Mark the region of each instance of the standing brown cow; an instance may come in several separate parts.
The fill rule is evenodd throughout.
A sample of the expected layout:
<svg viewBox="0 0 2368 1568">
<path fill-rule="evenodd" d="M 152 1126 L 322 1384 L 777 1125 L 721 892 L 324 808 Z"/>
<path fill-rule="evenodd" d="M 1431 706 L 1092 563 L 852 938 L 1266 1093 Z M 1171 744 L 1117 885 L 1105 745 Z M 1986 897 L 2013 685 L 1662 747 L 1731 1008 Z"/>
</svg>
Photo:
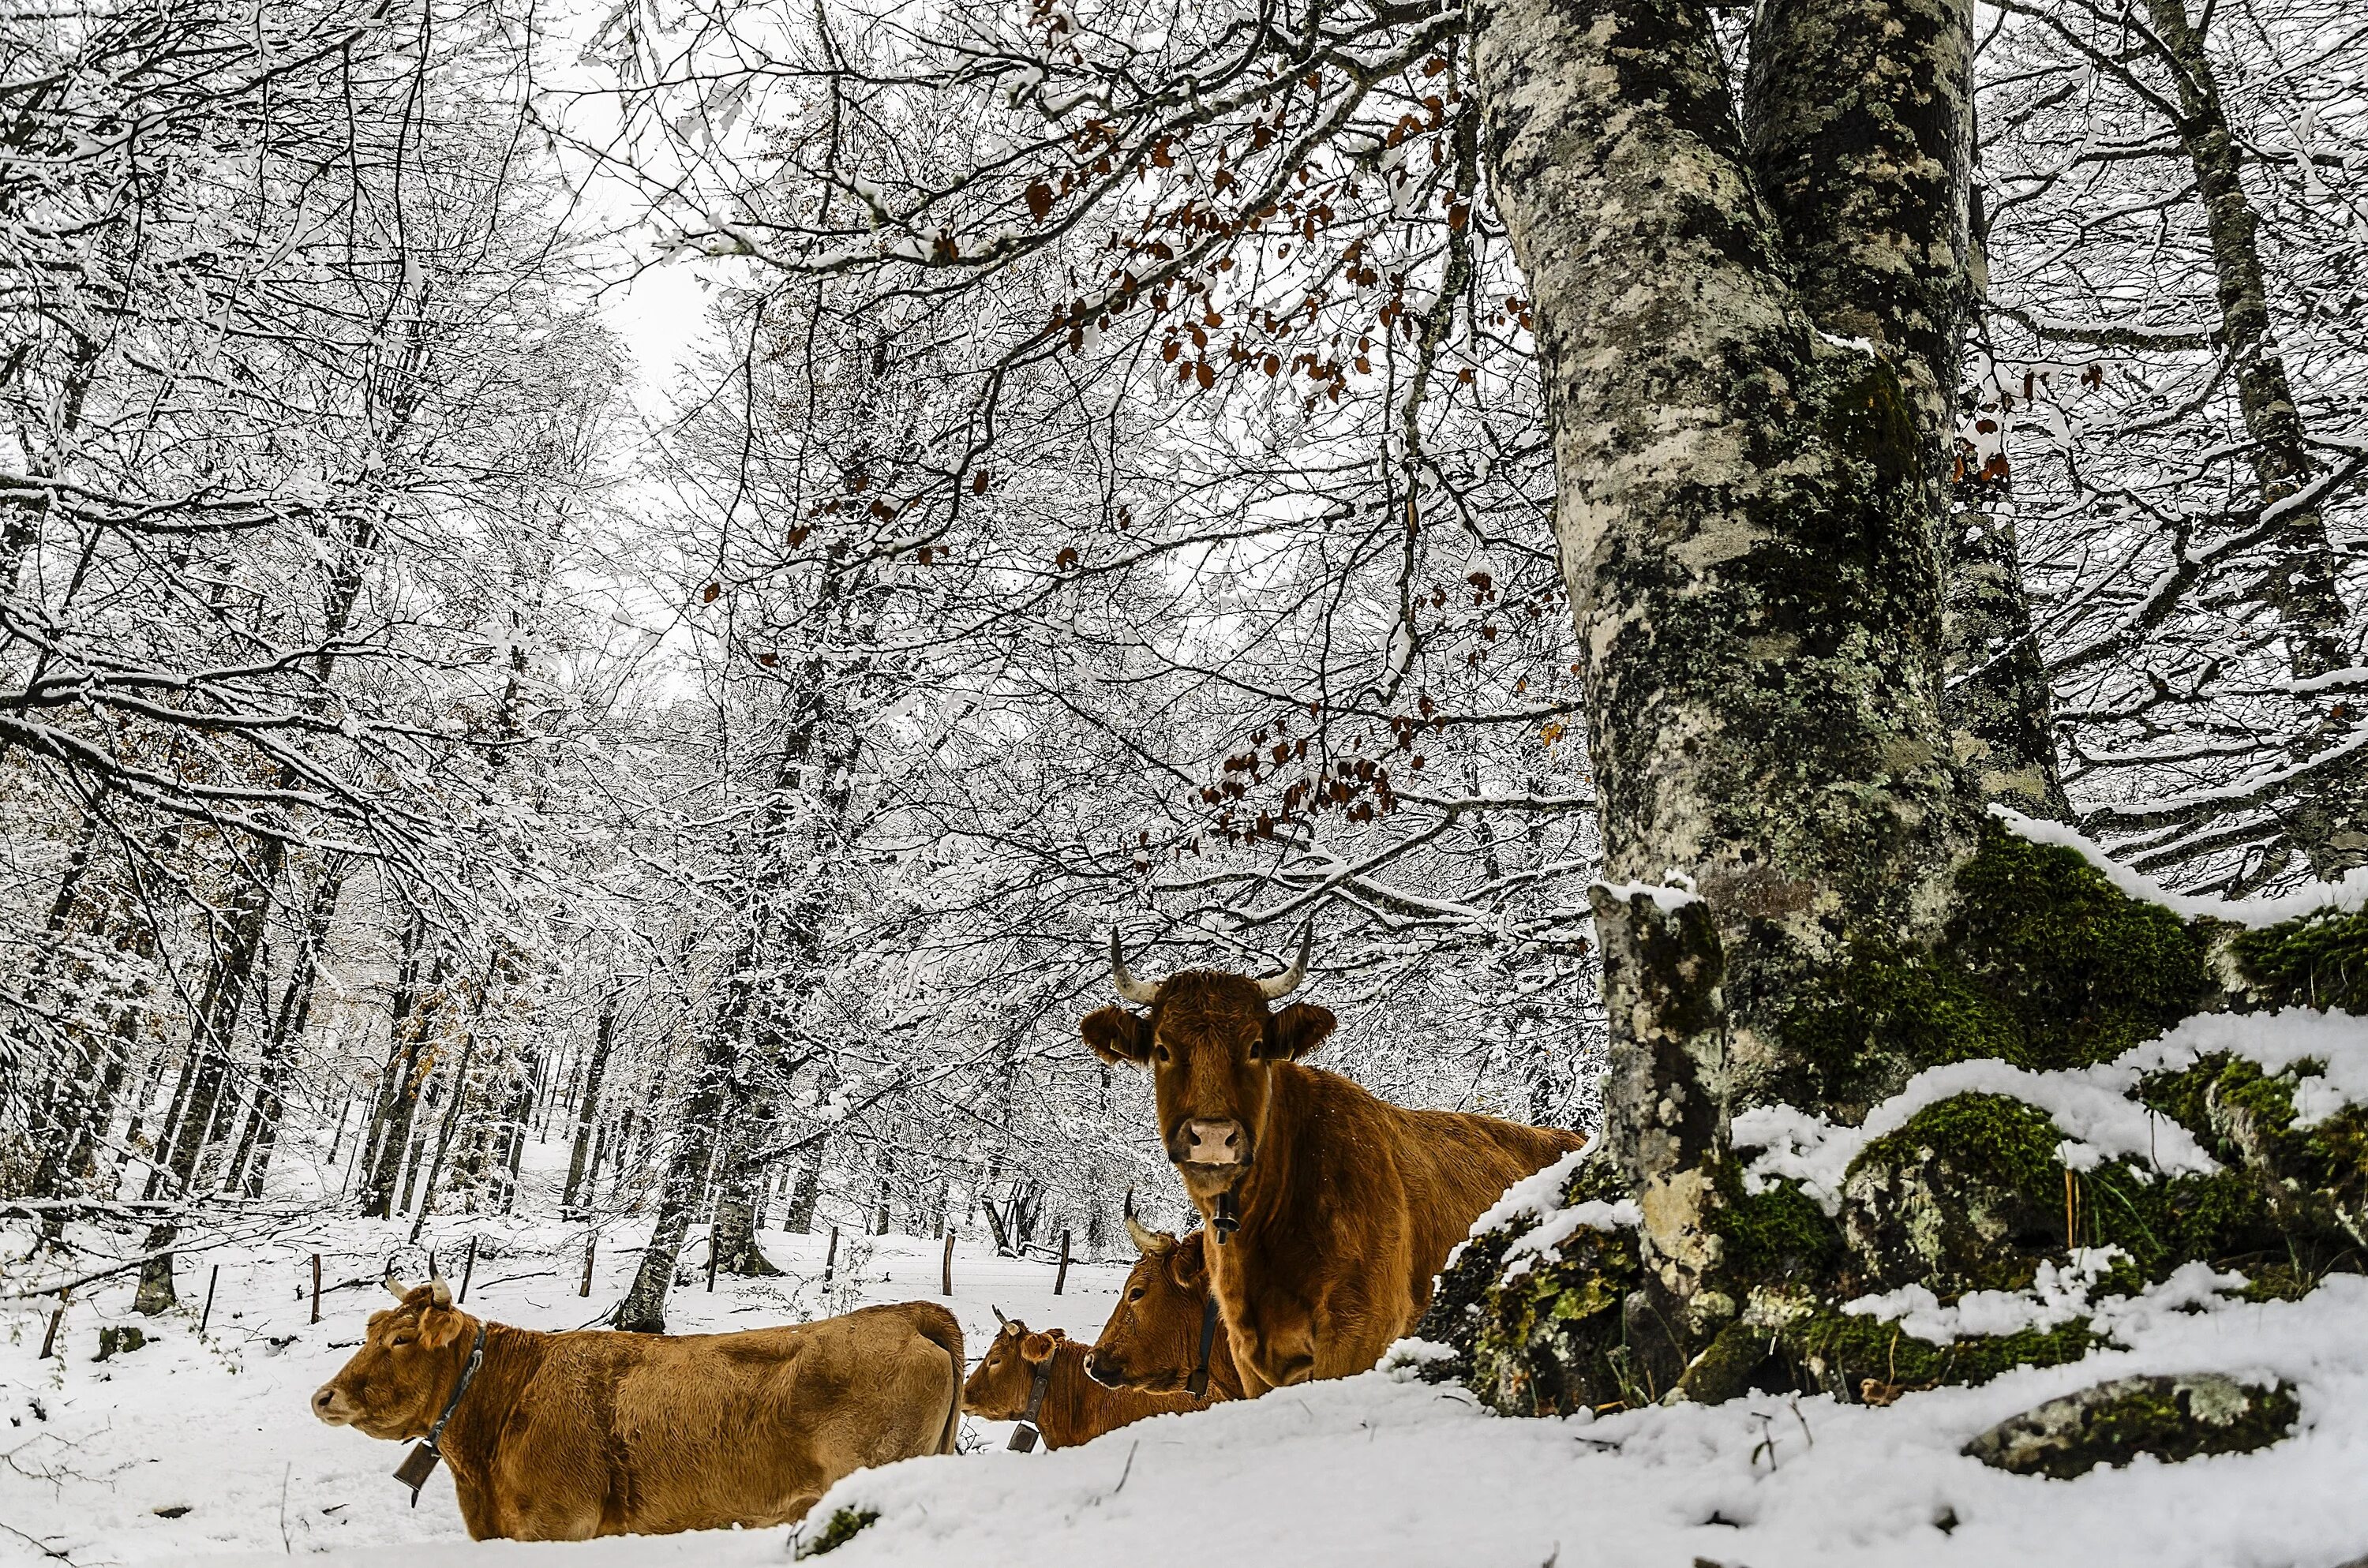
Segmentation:
<svg viewBox="0 0 2368 1568">
<path fill-rule="evenodd" d="M 1208 1334 L 1207 1308 L 1214 1301 L 1205 1252 L 1206 1230 L 1194 1231 L 1182 1238 L 1144 1227 L 1129 1210 L 1125 1223 L 1140 1256 L 1085 1365 L 1095 1381 L 1112 1387 L 1167 1392 L 1186 1392 L 1195 1372 L 1204 1370 L 1206 1392 L 1212 1400 L 1242 1399 L 1244 1392 L 1227 1333 Z"/>
<path fill-rule="evenodd" d="M 401 1441 L 437 1435 L 472 1539 L 566 1540 L 796 1522 L 836 1481 L 862 1467 L 953 1449 L 960 1422 L 962 1343 L 953 1314 L 930 1302 L 872 1307 L 818 1323 L 722 1335 L 661 1336 L 598 1331 L 545 1333 L 485 1323 L 455 1308 L 441 1278 L 410 1290 L 389 1281 L 403 1304 L 371 1315 L 366 1344 L 312 1401 L 320 1420 Z"/>
<path fill-rule="evenodd" d="M 1239 1228 L 1211 1253 L 1215 1288 L 1246 1392 L 1365 1370 L 1419 1318 L 1448 1253 L 1511 1184 L 1583 1145 L 1577 1135 L 1474 1114 L 1408 1109 L 1386 1103 L 1341 1076 L 1299 1064 L 1336 1027 L 1330 1011 L 1304 1002 L 1271 1009 L 1304 980 L 1312 937 L 1304 930 L 1298 958 L 1281 975 L 1263 980 L 1213 971 L 1184 971 L 1156 985 L 1129 973 L 1114 933 L 1110 946 L 1113 978 L 1121 998 L 1147 1008 L 1147 1017 L 1107 1006 L 1082 1020 L 1083 1038 L 1100 1057 L 1152 1069 L 1160 1136 L 1193 1201 L 1212 1228 Z"/>
<path fill-rule="evenodd" d="M 1032 1420 L 1049 1449 L 1080 1445 L 1110 1430 L 1156 1415 L 1196 1411 L 1210 1402 L 1193 1397 L 1103 1386 L 1086 1373 L 1087 1348 L 1058 1329 L 1030 1333 L 1023 1323 L 1008 1319 L 963 1388 L 964 1409 L 986 1420 Z"/>
</svg>

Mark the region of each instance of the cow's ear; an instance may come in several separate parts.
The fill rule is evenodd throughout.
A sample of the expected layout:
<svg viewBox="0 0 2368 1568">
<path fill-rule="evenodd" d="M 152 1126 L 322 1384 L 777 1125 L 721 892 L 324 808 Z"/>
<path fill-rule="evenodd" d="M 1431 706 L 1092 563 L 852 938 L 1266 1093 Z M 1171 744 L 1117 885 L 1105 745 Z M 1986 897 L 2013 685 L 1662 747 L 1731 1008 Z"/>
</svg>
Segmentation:
<svg viewBox="0 0 2368 1568">
<path fill-rule="evenodd" d="M 1307 1003 L 1293 1003 L 1268 1019 L 1263 1046 L 1258 1054 L 1266 1060 L 1295 1061 L 1316 1050 L 1336 1028 L 1337 1017 L 1324 1006 Z"/>
<path fill-rule="evenodd" d="M 419 1320 L 419 1342 L 424 1347 L 431 1349 L 441 1348 L 457 1341 L 467 1325 L 463 1314 L 451 1308 L 439 1308 L 430 1305 L 422 1310 Z"/>
<path fill-rule="evenodd" d="M 1021 1342 L 1020 1354 L 1023 1360 L 1032 1366 L 1041 1364 L 1050 1359 L 1054 1353 L 1056 1339 L 1054 1335 L 1041 1332 L 1029 1334 Z"/>
<path fill-rule="evenodd" d="M 1151 1047 L 1149 1021 L 1113 1005 L 1089 1014 L 1081 1021 L 1081 1034 L 1091 1050 L 1099 1057 L 1112 1062 L 1144 1063 L 1149 1057 Z"/>
<path fill-rule="evenodd" d="M 1179 1247 L 1168 1254 L 1167 1266 L 1171 1278 L 1178 1289 L 1190 1291 L 1206 1289 L 1205 1254 L 1200 1249 Z"/>
</svg>

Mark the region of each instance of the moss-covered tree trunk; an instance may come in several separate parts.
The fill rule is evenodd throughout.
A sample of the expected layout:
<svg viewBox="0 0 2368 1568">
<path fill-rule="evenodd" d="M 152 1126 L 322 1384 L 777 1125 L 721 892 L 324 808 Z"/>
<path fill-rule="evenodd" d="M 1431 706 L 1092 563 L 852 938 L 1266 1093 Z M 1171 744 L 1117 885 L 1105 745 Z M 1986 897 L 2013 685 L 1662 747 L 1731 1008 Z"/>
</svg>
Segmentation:
<svg viewBox="0 0 2368 1568">
<path fill-rule="evenodd" d="M 2317 986 L 2357 962 L 2364 916 L 2324 916 L 2250 943 L 2124 892 L 2074 848 L 2035 842 L 1984 810 L 1983 757 L 1943 714 L 1941 562 L 1952 522 L 1953 392 L 1968 302 L 1971 16 L 1967 0 L 1770 0 L 1759 10 L 1739 115 L 1703 7 L 1693 0 L 1482 0 L 1473 39 L 1490 186 L 1531 291 L 1557 472 L 1556 531 L 1584 653 L 1608 873 L 1596 902 L 1612 1041 L 1601 1147 L 1568 1176 L 1554 1247 L 1523 1246 L 1524 1214 L 1464 1250 L 1423 1330 L 1457 1352 L 1440 1363 L 1508 1410 L 1726 1396 L 1756 1384 L 1831 1389 L 1856 1398 L 2086 1351 L 2089 1322 L 2038 1314 L 2026 1333 L 1907 1348 L 1881 1292 L 1929 1292 L 1936 1312 L 1968 1290 L 2133 1290 L 2196 1261 L 2306 1274 L 2340 1257 L 2350 1178 L 2316 1175 L 2278 1197 L 2326 1138 L 2234 1064 L 2146 1059 L 2145 1042 L 2202 1008 L 2303 994 L 2265 979 L 2263 954 L 2307 951 Z M 2128 1130 L 2160 1121 L 2171 1150 L 2130 1148 Z M 2085 1094 L 2108 1130 L 2060 1110 Z"/>
</svg>

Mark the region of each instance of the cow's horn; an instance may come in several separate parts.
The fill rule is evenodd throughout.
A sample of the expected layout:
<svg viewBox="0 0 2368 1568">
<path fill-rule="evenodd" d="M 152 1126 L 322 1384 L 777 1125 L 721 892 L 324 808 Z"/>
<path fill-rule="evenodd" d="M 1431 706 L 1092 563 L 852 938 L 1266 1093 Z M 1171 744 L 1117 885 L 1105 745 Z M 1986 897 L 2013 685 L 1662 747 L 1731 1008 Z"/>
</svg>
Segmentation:
<svg viewBox="0 0 2368 1568">
<path fill-rule="evenodd" d="M 410 1288 L 404 1285 L 400 1278 L 390 1272 L 384 1278 L 383 1282 L 387 1290 L 399 1300 L 407 1299 Z"/>
<path fill-rule="evenodd" d="M 431 1304 L 439 1309 L 450 1309 L 453 1304 L 453 1295 L 450 1283 L 438 1274 L 430 1277 Z"/>
<path fill-rule="evenodd" d="M 1175 1244 L 1173 1238 L 1153 1231 L 1144 1225 L 1130 1213 L 1124 1217 L 1129 1236 L 1143 1256 L 1152 1256 L 1164 1252 Z"/>
<path fill-rule="evenodd" d="M 1113 982 L 1120 995 L 1124 1000 L 1144 1006 L 1151 1006 L 1157 999 L 1158 986 L 1155 983 L 1140 981 L 1132 974 L 1123 960 L 1119 935 L 1113 927 L 1110 938 L 1110 953 Z"/>
<path fill-rule="evenodd" d="M 1258 982 L 1259 988 L 1266 1000 L 1278 1000 L 1291 994 L 1303 983 L 1312 949 L 1312 920 L 1303 922 L 1297 954 L 1291 965 L 1281 974 Z"/>
<path fill-rule="evenodd" d="M 999 1307 L 991 1303 L 991 1309 L 997 1319 L 999 1324 L 1008 1325 L 1009 1319 L 1000 1311 Z"/>
</svg>

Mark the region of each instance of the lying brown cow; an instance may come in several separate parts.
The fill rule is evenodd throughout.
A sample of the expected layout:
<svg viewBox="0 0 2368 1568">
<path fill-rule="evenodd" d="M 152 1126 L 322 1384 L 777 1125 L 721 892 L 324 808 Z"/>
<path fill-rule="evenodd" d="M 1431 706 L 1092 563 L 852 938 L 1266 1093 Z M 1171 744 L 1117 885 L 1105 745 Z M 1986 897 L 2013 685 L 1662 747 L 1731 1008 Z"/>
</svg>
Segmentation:
<svg viewBox="0 0 2368 1568">
<path fill-rule="evenodd" d="M 1298 959 L 1282 974 L 1264 981 L 1210 970 L 1180 972 L 1156 985 L 1129 973 L 1113 934 L 1110 957 L 1121 997 L 1147 1008 L 1147 1017 L 1107 1006 L 1081 1021 L 1084 1039 L 1103 1058 L 1152 1069 L 1160 1136 L 1194 1203 L 1220 1237 L 1211 1256 L 1215 1288 L 1246 1392 L 1365 1370 L 1419 1318 L 1448 1253 L 1508 1186 L 1583 1144 L 1579 1136 L 1474 1114 L 1408 1109 L 1386 1103 L 1342 1076 L 1299 1064 L 1336 1027 L 1330 1011 L 1304 1002 L 1271 1010 L 1304 980 L 1311 938 L 1304 932 Z"/>
<path fill-rule="evenodd" d="M 1144 1227 L 1129 1210 L 1126 1228 L 1141 1256 L 1131 1271 L 1118 1303 L 1086 1361 L 1089 1375 L 1105 1385 L 1159 1392 L 1188 1392 L 1195 1371 L 1202 1372 L 1206 1392 L 1212 1401 L 1243 1398 L 1242 1382 L 1233 1357 L 1229 1335 L 1205 1316 L 1212 1299 L 1204 1250 L 1206 1231 L 1195 1231 L 1181 1238 Z"/>
<path fill-rule="evenodd" d="M 1157 1393 L 1103 1386 L 1086 1373 L 1087 1348 L 1058 1329 L 1031 1334 L 1020 1322 L 1008 1320 L 962 1389 L 963 1405 L 971 1414 L 988 1420 L 1032 1420 L 1049 1449 L 1080 1445 L 1110 1430 L 1156 1415 L 1204 1409 L 1209 1401 L 1182 1394 Z"/>
<path fill-rule="evenodd" d="M 962 1334 L 951 1313 L 928 1302 L 874 1307 L 814 1324 L 722 1335 L 660 1336 L 598 1331 L 545 1333 L 485 1323 L 455 1308 L 442 1279 L 409 1290 L 389 1280 L 403 1304 L 371 1315 L 366 1344 L 312 1401 L 320 1420 L 399 1441 L 437 1435 L 472 1539 L 563 1540 L 796 1522 L 836 1481 L 862 1467 L 954 1449 L 961 1411 Z"/>
</svg>

